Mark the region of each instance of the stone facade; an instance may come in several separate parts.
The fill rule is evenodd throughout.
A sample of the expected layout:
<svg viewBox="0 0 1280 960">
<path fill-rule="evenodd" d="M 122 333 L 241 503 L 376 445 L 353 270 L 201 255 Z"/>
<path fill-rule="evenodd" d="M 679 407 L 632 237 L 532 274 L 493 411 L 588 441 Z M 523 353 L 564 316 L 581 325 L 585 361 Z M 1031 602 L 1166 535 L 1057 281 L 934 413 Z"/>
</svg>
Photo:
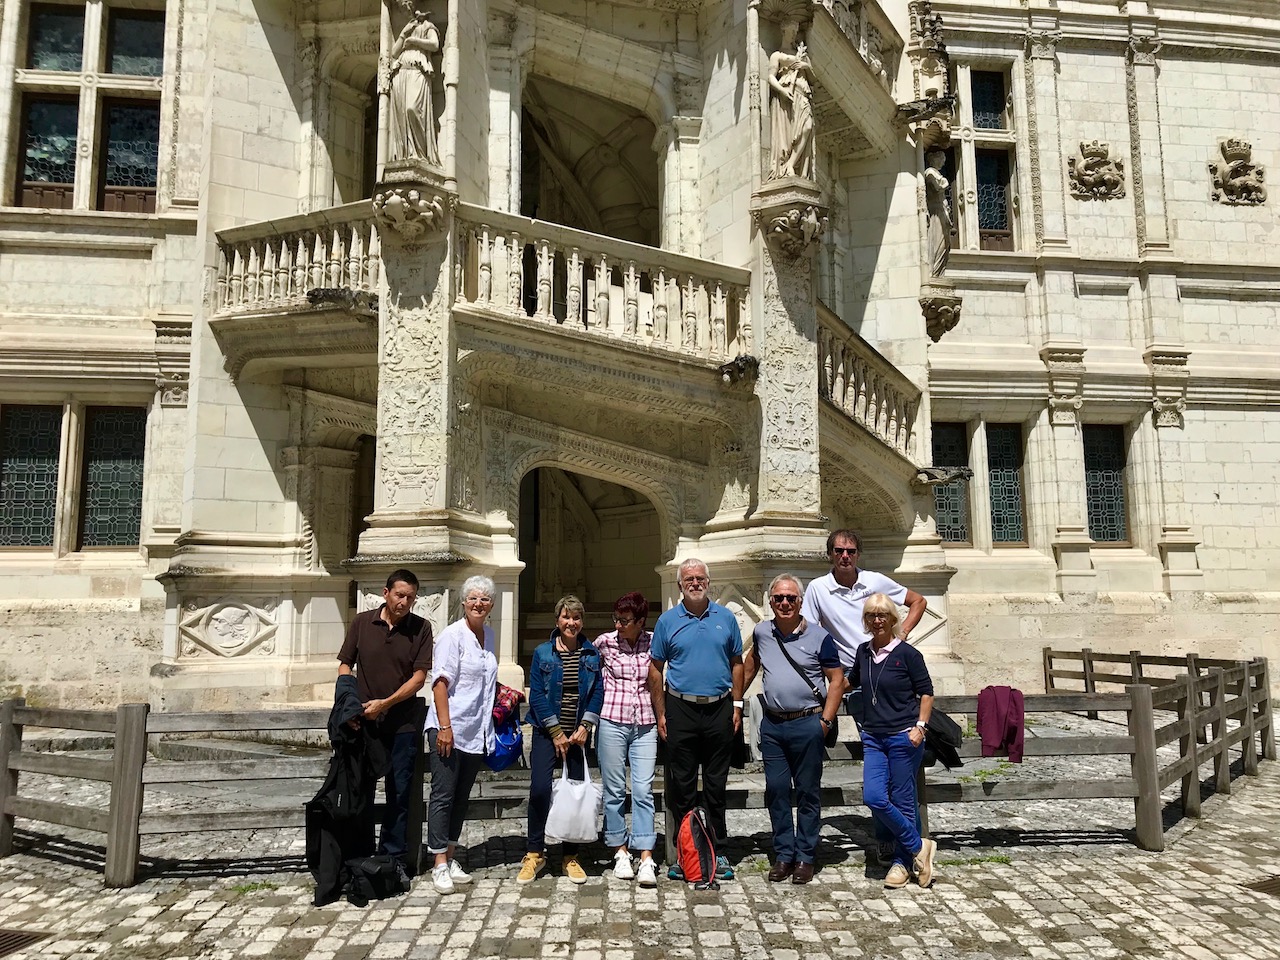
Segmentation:
<svg viewBox="0 0 1280 960">
<path fill-rule="evenodd" d="M 1280 19 L 1249 0 L 1200 5 L 1088 0 L 860 0 L 676 0 L 655 5 L 467 0 L 425 2 L 430 30 L 396 0 L 85 4 L 80 34 L 18 0 L 0 7 L 0 97 L 11 120 L 0 132 L 0 490 L 12 534 L 0 549 L 0 682 L 36 703 L 68 705 L 146 698 L 166 709 L 306 702 L 323 695 L 346 624 L 399 565 L 422 578 L 420 609 L 439 628 L 458 614 L 457 587 L 472 572 L 495 577 L 501 675 L 516 683 L 559 594 L 581 592 L 596 619 L 629 588 L 669 605 L 678 561 L 696 555 L 711 564 L 714 594 L 748 625 L 766 614 L 763 588 L 777 572 L 822 573 L 825 530 L 847 524 L 865 532 L 867 567 L 894 574 L 930 600 L 915 636 L 948 693 L 1000 681 L 1037 689 L 1041 645 L 1241 657 L 1280 654 L 1273 612 L 1280 601 L 1280 258 L 1266 176 L 1280 156 Z M 109 485 L 139 528 L 96 541 L 85 532 L 101 510 L 102 410 L 144 411 L 134 483 Z M 110 198 L 116 100 L 156 117 L 151 184 Z M 114 18 L 145 7 L 156 26 L 157 70 L 116 62 Z M 44 124 L 67 102 L 79 103 L 74 138 Z M 93 71 L 65 59 L 79 41 Z"/>
</svg>

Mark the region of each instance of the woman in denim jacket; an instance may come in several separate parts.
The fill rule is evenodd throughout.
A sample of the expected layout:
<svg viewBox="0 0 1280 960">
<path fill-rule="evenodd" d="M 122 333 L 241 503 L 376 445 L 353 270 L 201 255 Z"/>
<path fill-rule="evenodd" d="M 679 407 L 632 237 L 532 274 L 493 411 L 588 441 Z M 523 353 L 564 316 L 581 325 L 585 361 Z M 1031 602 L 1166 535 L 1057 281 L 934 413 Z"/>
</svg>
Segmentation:
<svg viewBox="0 0 1280 960">
<path fill-rule="evenodd" d="M 532 882 L 545 867 L 545 827 L 551 803 L 553 777 L 567 757 L 570 778 L 583 779 L 584 750 L 599 720 L 604 694 L 599 653 L 582 634 L 584 606 L 578 598 L 569 594 L 556 603 L 557 625 L 549 640 L 535 650 L 530 672 L 529 719 L 533 729 L 530 762 L 530 791 L 528 810 L 527 850 L 518 877 L 518 883 Z M 563 872 L 573 883 L 582 884 L 587 878 L 579 860 L 577 844 L 563 843 Z"/>
</svg>

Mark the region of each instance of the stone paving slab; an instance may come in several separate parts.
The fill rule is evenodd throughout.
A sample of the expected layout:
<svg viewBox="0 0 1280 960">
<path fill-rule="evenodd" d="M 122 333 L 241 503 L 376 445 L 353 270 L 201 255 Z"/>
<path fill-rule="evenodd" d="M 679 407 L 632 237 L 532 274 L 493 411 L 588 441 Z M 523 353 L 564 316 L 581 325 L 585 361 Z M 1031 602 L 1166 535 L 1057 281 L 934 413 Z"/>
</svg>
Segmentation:
<svg viewBox="0 0 1280 960">
<path fill-rule="evenodd" d="M 531 885 L 513 882 L 522 849 L 522 820 L 469 824 L 464 858 L 477 879 L 454 895 L 440 897 L 422 877 L 410 894 L 361 909 L 342 902 L 315 909 L 300 831 L 256 831 L 158 838 L 145 846 L 147 879 L 131 890 L 103 890 L 101 838 L 90 833 L 53 837 L 51 827 L 20 822 L 19 853 L 0 862 L 0 928 L 48 931 L 53 937 L 13 957 L 195 960 L 267 956 L 291 960 L 451 960 L 522 957 L 586 960 L 707 960 L 766 956 L 784 960 L 831 958 L 1169 958 L 1280 958 L 1280 900 L 1243 886 L 1280 872 L 1280 764 L 1262 763 L 1259 777 L 1238 779 L 1232 796 L 1209 798 L 1200 821 L 1175 820 L 1164 853 L 1141 852 L 1131 843 L 1132 804 L 1124 801 L 953 804 L 932 806 L 930 816 L 940 846 L 938 879 L 932 889 L 883 890 L 883 868 L 867 865 L 870 824 L 861 808 L 826 813 L 817 879 L 805 888 L 767 883 L 767 818 L 761 810 L 731 813 L 729 855 L 739 874 L 717 891 L 698 892 L 664 879 L 654 891 L 607 877 L 607 850 L 594 846 L 589 882 L 578 888 L 552 870 Z M 1056 762 L 1062 775 L 1080 775 L 1093 758 Z M 1039 763 L 996 775 L 1045 777 Z"/>
</svg>

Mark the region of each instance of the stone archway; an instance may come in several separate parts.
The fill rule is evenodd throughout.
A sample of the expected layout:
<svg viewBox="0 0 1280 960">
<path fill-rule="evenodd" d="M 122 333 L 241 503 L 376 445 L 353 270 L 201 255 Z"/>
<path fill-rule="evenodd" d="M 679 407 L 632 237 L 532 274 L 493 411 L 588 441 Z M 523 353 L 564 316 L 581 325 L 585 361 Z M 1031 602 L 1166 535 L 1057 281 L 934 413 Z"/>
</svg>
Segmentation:
<svg viewBox="0 0 1280 960">
<path fill-rule="evenodd" d="M 520 665 L 527 669 L 534 647 L 545 640 L 553 625 L 552 610 L 556 599 L 570 592 L 580 597 L 587 607 L 587 635 L 593 637 L 613 627 L 609 618 L 615 598 L 634 589 L 643 592 L 657 610 L 663 593 L 657 567 L 663 560 L 660 516 L 654 504 L 641 492 L 614 482 L 554 467 L 538 467 L 527 472 L 520 481 L 519 554 L 524 566 L 519 583 Z"/>
</svg>

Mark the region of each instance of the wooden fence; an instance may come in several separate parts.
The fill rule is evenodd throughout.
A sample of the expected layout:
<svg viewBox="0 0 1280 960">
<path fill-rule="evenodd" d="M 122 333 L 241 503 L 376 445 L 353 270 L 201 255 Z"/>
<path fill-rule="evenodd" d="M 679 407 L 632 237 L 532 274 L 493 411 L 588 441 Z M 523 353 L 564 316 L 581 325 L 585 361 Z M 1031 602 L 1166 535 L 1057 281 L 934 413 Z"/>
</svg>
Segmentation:
<svg viewBox="0 0 1280 960">
<path fill-rule="evenodd" d="M 130 886 L 136 881 L 141 837 L 173 833 L 300 827 L 305 816 L 301 804 L 254 809 L 232 807 L 189 813 L 147 812 L 144 801 L 147 784 L 309 779 L 319 783 L 328 768 L 326 759 L 259 759 L 216 761 L 165 761 L 147 757 L 148 735 L 234 732 L 238 733 L 325 729 L 329 711 L 304 709 L 237 713 L 151 714 L 146 704 L 122 704 L 114 712 L 28 708 L 21 699 L 0 703 L 0 858 L 13 852 L 15 817 L 106 834 L 105 884 L 112 887 Z M 1020 779 L 922 783 L 921 814 L 926 833 L 930 803 L 1118 798 L 1134 800 L 1136 841 L 1143 849 L 1164 849 L 1161 790 L 1181 781 L 1183 812 L 1190 817 L 1200 815 L 1200 766 L 1213 762 L 1213 789 L 1228 794 L 1232 787 L 1229 749 L 1240 748 L 1245 775 L 1257 775 L 1259 758 L 1276 759 L 1267 661 L 1197 661 L 1192 671 L 1175 678 L 1147 676 L 1151 666 L 1168 666 L 1175 658 L 1106 659 L 1115 655 L 1092 655 L 1094 664 L 1124 661 L 1144 671 L 1138 684 L 1123 674 L 1058 669 L 1054 662 L 1087 655 L 1045 651 L 1048 693 L 1025 696 L 1026 716 L 1063 712 L 1123 714 L 1125 727 L 1114 734 L 1031 738 L 1025 744 L 1025 759 L 1032 764 L 1041 757 L 1084 756 L 1128 757 L 1129 775 L 1110 779 Z M 23 751 L 23 735 L 27 726 L 114 734 L 111 759 Z M 110 783 L 109 809 L 22 796 L 18 777 L 22 772 Z M 512 771 L 482 786 L 471 813 L 475 819 L 524 817 L 527 771 Z M 409 835 L 410 849 L 420 849 L 425 772 L 421 763 L 415 773 Z M 853 784 L 823 787 L 824 808 L 861 805 L 861 786 Z M 735 809 L 764 807 L 763 790 L 730 786 L 727 802 Z M 977 697 L 937 697 L 937 707 L 953 714 L 975 714 Z M 849 761 L 861 747 L 854 741 L 840 744 L 829 754 L 831 761 Z M 1052 684 L 1067 678 L 1092 684 L 1090 692 L 1055 690 Z M 1178 758 L 1161 766 L 1158 748 L 1177 741 Z M 971 738 L 962 745 L 962 757 L 980 757 L 981 745 Z M 1124 692 L 1097 692 L 1097 684 L 1124 684 Z"/>
</svg>

